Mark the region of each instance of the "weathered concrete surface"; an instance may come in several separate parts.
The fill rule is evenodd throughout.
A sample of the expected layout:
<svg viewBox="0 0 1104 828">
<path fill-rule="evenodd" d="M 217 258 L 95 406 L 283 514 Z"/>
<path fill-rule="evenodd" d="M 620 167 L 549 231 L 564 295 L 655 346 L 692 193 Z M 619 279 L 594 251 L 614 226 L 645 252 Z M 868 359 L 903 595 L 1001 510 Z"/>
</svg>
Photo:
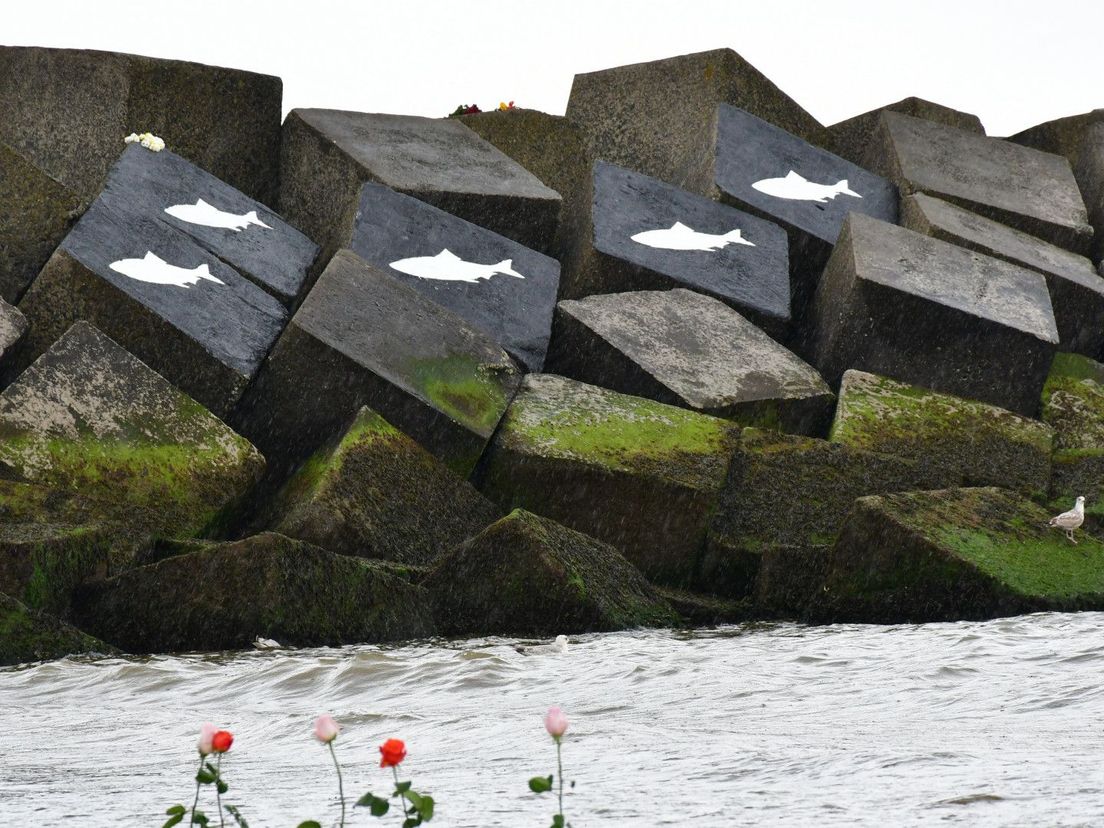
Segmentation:
<svg viewBox="0 0 1104 828">
<path fill-rule="evenodd" d="M 464 479 L 458 477 L 424 449 L 369 408 L 363 408 L 337 441 L 314 454 L 295 474 L 269 508 L 272 530 L 340 553 L 417 565 L 430 564 L 437 555 L 473 536 L 501 516 L 501 512 Z"/>
<path fill-rule="evenodd" d="M 372 561 L 333 553 L 271 532 L 230 543 L 220 544 L 139 567 L 83 588 L 73 609 L 79 624 L 124 650 L 135 653 L 249 648 L 257 635 L 295 646 L 331 646 L 354 643 L 390 641 L 428 636 L 434 632 L 426 591 L 390 573 Z"/>
<path fill-rule="evenodd" d="M 583 233 L 577 238 L 575 253 L 566 261 L 561 297 L 581 298 L 591 294 L 686 287 L 712 296 L 731 306 L 777 336 L 786 331 L 790 317 L 790 286 L 788 272 L 788 246 L 785 234 L 777 225 L 648 177 L 599 161 L 593 168 L 593 199 L 588 201 Z M 677 223 L 700 235 L 670 237 Z M 739 229 L 741 242 L 727 237 Z"/>
<path fill-rule="evenodd" d="M 125 503 L 157 513 L 159 530 L 187 535 L 197 533 L 222 521 L 261 476 L 265 461 L 252 446 L 209 412 L 88 323 L 79 322 L 0 395 L 0 475 L 73 491 L 100 499 Z"/>
<path fill-rule="evenodd" d="M 1055 443 L 1055 432 L 1050 426 L 997 407 L 936 392 L 852 369 L 844 374 L 830 439 L 845 446 L 913 459 L 931 488 L 999 485 L 1028 495 L 1045 496 L 1051 472 L 1051 456 Z"/>
<path fill-rule="evenodd" d="M 86 654 L 110 654 L 115 650 L 104 643 L 49 615 L 29 608 L 10 596 L 0 593 L 0 666 L 5 666 L 64 657 L 69 655 Z"/>
<path fill-rule="evenodd" d="M 319 109 L 294 109 L 284 123 L 281 168 L 280 212 L 322 246 L 326 258 L 342 244 L 341 233 L 349 226 L 359 201 L 361 185 L 368 180 L 407 194 L 533 248 L 548 251 L 555 235 L 561 204 L 561 196 L 505 154 L 481 138 L 457 120 Z"/>
<path fill-rule="evenodd" d="M 726 421 L 550 375 L 527 375 L 492 441 L 481 468 L 479 488 L 504 509 L 522 508 L 548 517 L 615 546 L 651 580 L 677 586 L 688 585 L 712 513 L 727 474 L 731 454 L 738 439 L 738 427 Z"/>
<path fill-rule="evenodd" d="M 82 199 L 20 153 L 0 142 L 0 298 L 15 303 L 38 273 L 84 208 Z"/>
<path fill-rule="evenodd" d="M 1104 109 L 1096 109 L 1089 112 L 1057 119 L 1036 125 L 1011 136 L 1007 140 L 1021 145 L 1064 156 L 1075 166 L 1085 143 L 1086 133 L 1093 125 L 1104 122 Z"/>
<path fill-rule="evenodd" d="M 123 147 L 124 135 L 149 131 L 163 138 L 169 148 L 254 198 L 271 205 L 276 195 L 280 141 L 282 81 L 276 77 L 191 63 L 106 52 L 28 47 L 1 47 L 0 52 L 0 140 L 16 148 L 73 192 L 90 199 L 97 194 L 108 170 Z"/>
<path fill-rule="evenodd" d="M 319 251 L 317 245 L 262 204 L 171 151 L 150 152 L 136 143 L 126 148 L 111 169 L 98 200 L 119 214 L 157 219 L 190 238 L 286 305 L 294 304 L 305 287 L 309 271 Z M 201 200 L 225 215 L 197 214 L 196 205 Z M 205 219 L 223 225 L 217 226 L 201 223 Z"/>
<path fill-rule="evenodd" d="M 95 527 L 60 524 L 30 523 L 2 523 L 0 527 L 0 592 L 17 599 L 31 609 L 44 611 L 61 616 L 67 613 L 73 591 L 82 583 L 91 578 L 104 576 L 108 572 L 109 534 Z"/>
<path fill-rule="evenodd" d="M 883 112 L 880 118 L 876 138 L 872 139 L 863 165 L 897 183 L 903 197 L 919 191 L 939 197 L 1075 252 L 1086 254 L 1093 236 L 1082 198 L 1068 161 L 1062 157 L 895 112 Z"/>
<path fill-rule="evenodd" d="M 590 296 L 579 301 L 565 300 L 558 304 L 553 348 L 548 361 L 549 371 L 596 385 L 751 425 L 779 427 L 792 432 L 815 433 L 826 427 L 834 398 L 831 390 L 816 371 L 725 304 L 687 289 L 648 291 Z"/>
<path fill-rule="evenodd" d="M 1056 355 L 1042 393 L 1042 420 L 1053 428 L 1055 433 L 1052 475 L 1050 487 L 1051 505 L 1061 511 L 1067 511 L 1078 496 L 1086 496 L 1086 518 L 1098 524 L 1104 517 L 1104 365 L 1079 355 L 1061 353 Z"/>
<path fill-rule="evenodd" d="M 826 127 L 827 138 L 826 147 L 836 154 L 857 164 L 862 164 L 869 141 L 876 131 L 880 115 L 885 111 L 901 112 L 907 115 L 943 124 L 979 135 L 985 135 L 985 130 L 979 118 L 974 114 L 963 112 L 917 97 L 909 97 L 902 100 L 861 114 Z"/>
<path fill-rule="evenodd" d="M 1104 607 L 1104 543 L 1083 533 L 1075 546 L 1060 531 L 1046 527 L 1051 512 L 1014 493 L 996 488 L 970 488 L 892 494 L 858 499 L 829 561 L 826 582 L 812 613 L 817 620 L 893 623 L 984 619 L 1040 611 L 1099 610 Z"/>
<path fill-rule="evenodd" d="M 812 308 L 811 361 L 833 386 L 849 367 L 996 405 L 1031 417 L 1037 414 L 1041 389 L 1059 339 L 1046 282 L 1041 274 L 864 216 L 850 215 L 822 277 Z"/>
<path fill-rule="evenodd" d="M 707 196 L 713 191 L 713 159 L 718 103 L 735 105 L 806 140 L 817 141 L 824 127 L 749 63 L 728 48 L 575 75 L 565 115 L 582 130 L 590 155 Z"/>
<path fill-rule="evenodd" d="M 1099 262 L 1104 261 L 1104 119 L 1093 124 L 1086 129 L 1083 149 L 1074 168 L 1075 175 L 1087 206 L 1089 221 L 1094 229 L 1094 238 L 1091 253 L 1093 260 Z"/>
<path fill-rule="evenodd" d="M 370 264 L 466 320 L 496 342 L 529 371 L 540 371 L 544 362 L 559 285 L 560 265 L 556 260 L 525 247 L 512 240 L 411 197 L 369 182 L 362 187 L 360 204 L 347 246 Z M 445 261 L 442 257 L 452 254 L 463 262 Z"/>
<path fill-rule="evenodd" d="M 0 363 L 2 363 L 5 355 L 10 353 L 27 332 L 28 324 L 25 316 L 15 307 L 0 299 Z"/>
<path fill-rule="evenodd" d="M 346 425 L 362 406 L 369 406 L 465 478 L 473 468 L 517 388 L 520 372 L 506 353 L 488 337 L 457 316 L 344 249 L 335 255 L 275 346 L 234 420 L 239 430 L 258 445 L 272 464 L 288 469 L 311 454 Z"/>
<path fill-rule="evenodd" d="M 881 454 L 827 441 L 750 428 L 744 430 L 708 534 L 706 550 L 696 574 L 695 587 L 703 591 L 738 598 L 753 595 L 773 612 L 787 612 L 799 616 L 801 607 L 820 584 L 807 575 L 806 557 L 812 561 L 833 543 L 856 496 L 925 487 L 932 481 L 914 459 Z"/>
<path fill-rule="evenodd" d="M 916 231 L 1042 273 L 1046 279 L 1062 349 L 1094 356 L 1104 351 L 1104 279 L 1099 275 L 1089 259 L 942 200 L 919 193 L 902 200 L 901 225 Z"/>
<path fill-rule="evenodd" d="M 519 508 L 441 557 L 422 584 L 431 593 L 437 626 L 444 635 L 517 635 L 544 636 L 675 624 L 677 616 L 634 566 L 613 547 Z"/>
<path fill-rule="evenodd" d="M 218 416 L 226 416 L 256 373 L 287 319 L 284 305 L 213 255 L 157 218 L 119 212 L 101 200 L 93 204 L 55 252 L 19 304 L 31 327 L 11 361 L 14 369 L 22 368 L 44 351 L 76 321 L 86 319 Z M 151 254 L 170 266 L 192 272 L 182 284 L 143 280 L 115 268 L 134 269 Z M 170 270 L 173 279 L 186 276 Z"/>
</svg>

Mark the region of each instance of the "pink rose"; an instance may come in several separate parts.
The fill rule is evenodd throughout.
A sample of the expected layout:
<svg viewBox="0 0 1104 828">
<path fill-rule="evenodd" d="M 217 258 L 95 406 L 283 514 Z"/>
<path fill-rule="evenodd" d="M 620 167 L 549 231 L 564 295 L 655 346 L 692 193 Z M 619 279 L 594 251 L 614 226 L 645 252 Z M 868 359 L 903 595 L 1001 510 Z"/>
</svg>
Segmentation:
<svg viewBox="0 0 1104 828">
<path fill-rule="evenodd" d="M 210 755 L 213 751 L 213 738 L 218 729 L 215 725 L 209 722 L 204 722 L 201 726 L 200 736 L 197 745 L 199 753 L 204 756 Z"/>
<path fill-rule="evenodd" d="M 554 706 L 549 708 L 544 720 L 544 723 L 547 731 L 557 742 L 561 738 L 568 728 L 568 719 L 559 706 Z"/>
<path fill-rule="evenodd" d="M 323 714 L 316 719 L 314 725 L 314 737 L 323 744 L 327 744 L 333 741 L 338 735 L 340 728 L 338 724 L 332 716 L 328 714 Z"/>
</svg>

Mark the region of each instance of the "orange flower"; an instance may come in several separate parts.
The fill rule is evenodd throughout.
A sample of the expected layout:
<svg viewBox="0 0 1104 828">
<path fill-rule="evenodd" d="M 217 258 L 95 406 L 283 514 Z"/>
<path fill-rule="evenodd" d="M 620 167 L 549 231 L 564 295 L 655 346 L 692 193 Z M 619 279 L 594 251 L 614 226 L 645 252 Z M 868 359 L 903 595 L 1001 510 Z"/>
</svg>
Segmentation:
<svg viewBox="0 0 1104 828">
<path fill-rule="evenodd" d="M 213 752 L 222 753 L 228 752 L 232 745 L 234 737 L 229 731 L 223 730 L 219 730 L 212 736 L 211 745 Z"/>
<path fill-rule="evenodd" d="M 406 755 L 406 749 L 403 741 L 396 739 L 388 739 L 379 749 L 382 757 L 380 767 L 393 767 L 397 766 L 402 762 Z"/>
</svg>

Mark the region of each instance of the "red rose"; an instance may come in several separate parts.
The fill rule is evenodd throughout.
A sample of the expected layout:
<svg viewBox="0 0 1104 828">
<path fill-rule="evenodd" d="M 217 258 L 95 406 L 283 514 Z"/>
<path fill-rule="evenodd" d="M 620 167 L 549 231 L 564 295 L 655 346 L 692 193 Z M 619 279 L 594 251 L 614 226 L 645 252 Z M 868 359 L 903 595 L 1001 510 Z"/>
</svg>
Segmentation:
<svg viewBox="0 0 1104 828">
<path fill-rule="evenodd" d="M 225 753 L 231 748 L 234 737 L 229 731 L 223 730 L 219 730 L 213 735 L 211 743 L 212 750 L 217 753 Z"/>
<path fill-rule="evenodd" d="M 406 755 L 405 745 L 403 741 L 396 739 L 388 739 L 379 749 L 382 756 L 380 766 L 383 767 L 393 767 L 398 765 L 402 762 Z"/>
</svg>

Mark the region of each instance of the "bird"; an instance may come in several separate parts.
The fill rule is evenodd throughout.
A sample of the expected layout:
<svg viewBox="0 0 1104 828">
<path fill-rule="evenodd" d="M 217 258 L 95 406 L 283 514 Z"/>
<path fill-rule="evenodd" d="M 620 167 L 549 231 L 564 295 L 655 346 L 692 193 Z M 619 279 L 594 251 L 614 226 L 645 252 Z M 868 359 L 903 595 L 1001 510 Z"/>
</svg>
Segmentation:
<svg viewBox="0 0 1104 828">
<path fill-rule="evenodd" d="M 1074 537 L 1074 531 L 1082 525 L 1084 521 L 1084 510 L 1085 496 L 1078 496 L 1073 509 L 1060 514 L 1050 520 L 1048 526 L 1055 527 L 1064 530 L 1068 539 L 1076 545 L 1077 542 Z"/>
<path fill-rule="evenodd" d="M 525 655 L 541 653 L 558 653 L 563 654 L 568 652 L 568 640 L 566 635 L 557 635 L 553 643 L 520 647 L 516 647 L 517 651 Z"/>
<path fill-rule="evenodd" d="M 272 639 L 257 636 L 253 643 L 253 648 L 260 650 L 269 650 L 280 649 L 282 645 L 278 642 Z"/>
</svg>

